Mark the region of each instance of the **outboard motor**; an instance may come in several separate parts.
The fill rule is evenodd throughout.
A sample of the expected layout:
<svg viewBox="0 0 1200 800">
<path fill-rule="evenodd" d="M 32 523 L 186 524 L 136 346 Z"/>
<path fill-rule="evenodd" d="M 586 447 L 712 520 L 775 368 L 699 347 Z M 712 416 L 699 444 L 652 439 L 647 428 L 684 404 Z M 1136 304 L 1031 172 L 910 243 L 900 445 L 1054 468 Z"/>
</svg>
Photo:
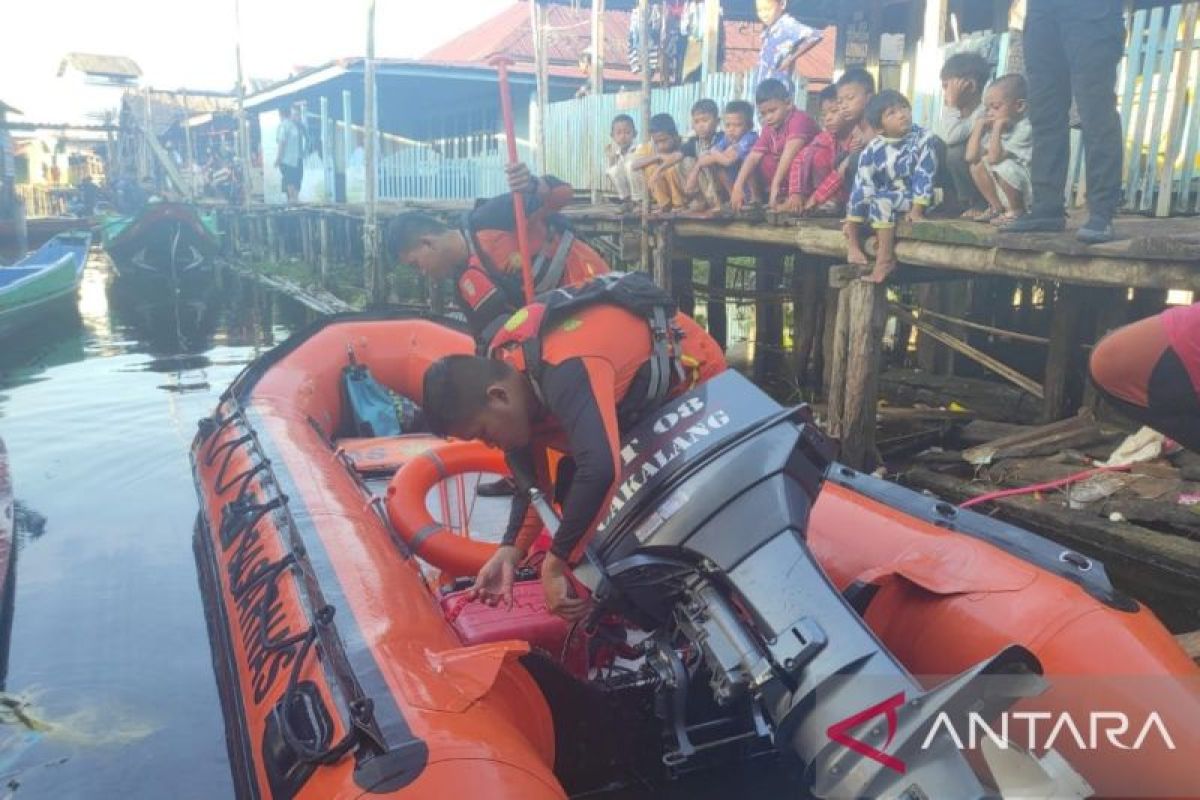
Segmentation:
<svg viewBox="0 0 1200 800">
<path fill-rule="evenodd" d="M 814 426 L 806 408 L 783 409 L 740 375 L 730 371 L 672 402 L 652 418 L 643 420 L 624 441 L 622 479 L 577 576 L 592 589 L 596 606 L 591 623 L 615 611 L 652 634 L 639 645 L 644 658 L 639 674 L 653 678 L 674 741 L 667 763 L 682 764 L 697 750 L 684 721 L 690 679 L 707 672 L 713 698 L 724 707 L 750 703 L 761 733 L 771 736 L 778 749 L 801 759 L 813 794 L 822 797 L 968 798 L 995 795 L 956 746 L 934 730 L 935 719 L 947 713 L 955 724 L 972 712 L 990 718 L 1020 697 L 1041 692 L 1040 665 L 1030 652 L 1015 645 L 928 692 L 893 657 L 824 574 L 805 543 L 806 521 L 833 457 L 831 443 Z"/>
</svg>

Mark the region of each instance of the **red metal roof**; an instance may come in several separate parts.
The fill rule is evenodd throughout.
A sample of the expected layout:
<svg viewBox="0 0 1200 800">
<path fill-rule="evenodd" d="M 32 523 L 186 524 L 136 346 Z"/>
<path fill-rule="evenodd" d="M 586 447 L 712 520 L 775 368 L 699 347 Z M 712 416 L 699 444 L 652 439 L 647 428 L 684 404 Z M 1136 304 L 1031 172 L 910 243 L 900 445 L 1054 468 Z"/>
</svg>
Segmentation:
<svg viewBox="0 0 1200 800">
<path fill-rule="evenodd" d="M 514 69 L 527 72 L 534 62 L 529 3 L 517 2 L 495 16 L 427 53 L 420 61 L 460 66 L 486 63 L 491 56 L 501 53 L 514 60 Z M 542 7 L 549 33 L 547 37 L 548 59 L 551 74 L 583 77 L 577 68 L 580 55 L 591 45 L 590 10 L 558 5 Z M 757 62 L 762 26 L 758 23 L 725 20 L 724 25 L 725 47 L 721 70 L 729 72 L 748 72 Z M 613 80 L 639 80 L 638 75 L 629 72 L 628 37 L 631 14 L 621 11 L 606 11 L 604 23 L 606 78 Z M 834 64 L 835 28 L 829 27 L 822 43 L 800 59 L 799 72 L 811 82 L 827 83 L 831 80 Z"/>
</svg>

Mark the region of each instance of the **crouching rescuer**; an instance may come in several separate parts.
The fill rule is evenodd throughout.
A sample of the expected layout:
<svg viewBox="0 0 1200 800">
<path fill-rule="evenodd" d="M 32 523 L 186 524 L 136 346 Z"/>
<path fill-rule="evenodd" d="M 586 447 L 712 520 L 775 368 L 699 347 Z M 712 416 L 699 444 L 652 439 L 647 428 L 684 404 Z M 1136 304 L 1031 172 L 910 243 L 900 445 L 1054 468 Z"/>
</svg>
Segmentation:
<svg viewBox="0 0 1200 800">
<path fill-rule="evenodd" d="M 423 404 L 435 434 L 483 441 L 504 451 L 513 475 L 528 475 L 547 496 L 557 481 L 562 520 L 540 570 L 548 608 L 567 619 L 580 619 L 587 611 L 587 602 L 576 596 L 567 573 L 577 564 L 610 499 L 620 472 L 620 438 L 622 431 L 671 400 L 726 369 L 721 347 L 692 319 L 677 311 L 671 298 L 642 273 L 612 273 L 578 287 L 551 292 L 513 314 L 492 339 L 486 357 L 448 356 L 431 365 L 424 379 Z M 493 605 L 503 601 L 511 606 L 515 571 L 543 526 L 525 493 L 516 494 L 502 545 L 477 575 L 473 596 Z M 550 473 L 548 449 L 564 454 L 554 481 Z"/>
</svg>

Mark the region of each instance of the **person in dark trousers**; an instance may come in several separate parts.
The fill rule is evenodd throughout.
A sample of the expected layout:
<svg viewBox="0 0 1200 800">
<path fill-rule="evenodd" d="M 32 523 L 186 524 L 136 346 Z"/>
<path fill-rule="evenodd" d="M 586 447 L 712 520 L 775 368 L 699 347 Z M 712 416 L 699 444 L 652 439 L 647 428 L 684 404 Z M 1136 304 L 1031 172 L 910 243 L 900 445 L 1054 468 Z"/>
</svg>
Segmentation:
<svg viewBox="0 0 1200 800">
<path fill-rule="evenodd" d="M 1001 229 L 1007 233 L 1054 232 L 1065 230 L 1065 189 L 1070 156 L 1069 135 L 1069 113 L 1073 96 L 1080 115 L 1087 171 L 1087 198 L 1090 218 L 1077 233 L 1078 240 L 1094 245 L 1115 239 L 1112 222 L 1121 202 L 1122 132 L 1115 91 L 1118 65 L 1124 52 L 1125 34 L 1122 0 L 1027 0 L 1023 43 L 1029 89 L 1029 115 L 1033 130 L 1033 204 L 1029 212 Z"/>
<path fill-rule="evenodd" d="M 1200 452 L 1200 303 L 1189 306 L 1174 307 L 1158 315 L 1125 326 L 1108 335 L 1097 344 L 1090 358 L 1089 371 L 1093 382 L 1108 402 L 1125 415 L 1166 435 L 1194 452 Z"/>
</svg>

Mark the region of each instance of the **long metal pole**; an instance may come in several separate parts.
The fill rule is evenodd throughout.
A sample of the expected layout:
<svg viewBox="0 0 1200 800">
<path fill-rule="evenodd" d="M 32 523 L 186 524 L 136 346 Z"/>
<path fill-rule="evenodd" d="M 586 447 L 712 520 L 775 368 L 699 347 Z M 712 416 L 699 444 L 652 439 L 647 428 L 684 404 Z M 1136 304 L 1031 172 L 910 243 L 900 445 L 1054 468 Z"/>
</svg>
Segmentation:
<svg viewBox="0 0 1200 800">
<path fill-rule="evenodd" d="M 238 139 L 239 158 L 241 165 L 242 189 L 242 203 L 245 208 L 249 206 L 251 190 L 251 170 L 249 140 L 249 130 L 247 122 L 244 103 L 245 99 L 245 85 L 243 72 L 240 23 L 240 0 L 234 0 L 235 28 L 235 42 L 237 97 Z"/>
<path fill-rule="evenodd" d="M 185 138 L 185 150 L 184 165 L 187 171 L 186 188 L 189 200 L 195 200 L 195 171 L 193 167 L 193 144 L 190 125 L 190 110 L 188 106 L 188 96 L 185 92 L 182 98 L 184 110 L 183 125 L 183 130 Z"/>
<path fill-rule="evenodd" d="M 374 303 L 382 300 L 382 280 L 378 270 L 376 184 L 376 137 L 375 72 L 374 56 L 375 50 L 375 0 L 368 0 L 366 59 L 364 65 L 364 137 L 365 199 L 363 236 L 365 279 L 368 295 Z"/>
<path fill-rule="evenodd" d="M 597 98 L 604 93 L 604 72 L 605 52 L 604 23 L 605 5 L 604 0 L 592 0 L 591 36 L 592 52 L 591 94 Z M 593 204 L 599 203 L 601 185 L 603 180 L 599 159 L 591 158 L 590 182 L 591 186 L 591 200 Z M 604 125 L 604 121 L 599 121 L 598 125 Z"/>
<path fill-rule="evenodd" d="M 532 139 L 537 149 L 537 166 L 543 172 L 547 170 L 547 160 L 545 130 L 545 117 L 548 105 L 548 61 L 546 50 L 545 29 L 539 0 L 530 0 L 531 28 L 534 50 L 535 90 L 537 114 Z"/>
<path fill-rule="evenodd" d="M 649 132 L 651 112 L 650 63 L 650 36 L 649 25 L 650 17 L 648 0 L 639 0 L 639 27 L 641 38 L 641 115 L 641 126 L 643 142 L 651 142 Z M 649 214 L 651 197 L 648 181 L 644 193 L 641 211 L 641 270 L 650 272 Z"/>
<path fill-rule="evenodd" d="M 526 303 L 531 303 L 534 298 L 534 288 L 523 194 L 513 191 L 512 196 L 516 231 L 521 262 L 523 291 Z M 519 160 L 516 145 L 515 129 L 508 76 L 508 60 L 503 57 L 495 57 L 491 63 L 497 70 L 502 115 L 506 138 L 509 164 L 514 166 Z"/>
<path fill-rule="evenodd" d="M 591 38 L 593 51 L 592 56 L 591 91 L 595 95 L 601 95 L 604 91 L 604 73 L 605 51 L 604 31 L 605 9 L 605 0 L 592 0 Z"/>
</svg>

